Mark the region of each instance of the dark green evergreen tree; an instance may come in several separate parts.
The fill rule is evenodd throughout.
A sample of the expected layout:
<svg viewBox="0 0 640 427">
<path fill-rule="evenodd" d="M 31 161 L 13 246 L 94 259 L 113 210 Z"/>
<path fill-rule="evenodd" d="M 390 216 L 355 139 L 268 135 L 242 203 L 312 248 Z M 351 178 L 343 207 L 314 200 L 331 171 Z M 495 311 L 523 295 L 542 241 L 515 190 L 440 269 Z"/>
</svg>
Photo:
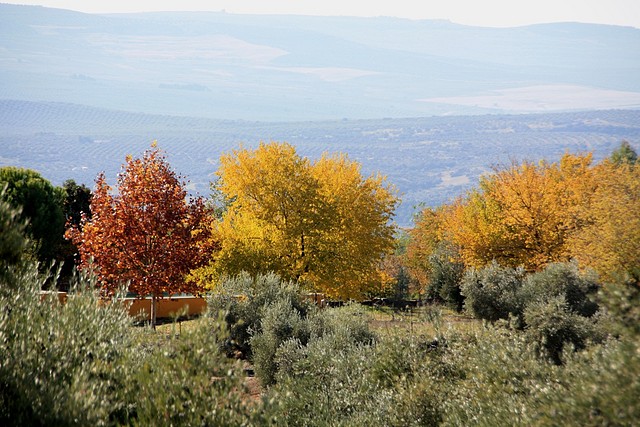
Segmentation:
<svg viewBox="0 0 640 427">
<path fill-rule="evenodd" d="M 63 243 L 64 225 L 65 221 L 62 209 L 64 194 L 61 188 L 55 187 L 38 173 L 32 170 L 14 167 L 0 168 L 0 186 L 6 187 L 2 199 L 21 211 L 21 220 L 27 222 L 26 233 L 35 243 L 35 254 L 38 260 L 45 264 L 59 259 L 59 250 Z"/>
<path fill-rule="evenodd" d="M 636 152 L 631 146 L 628 141 L 622 141 L 618 149 L 612 152 L 610 159 L 613 163 L 617 165 L 626 164 L 633 164 L 637 163 L 637 159 L 638 157 Z"/>
<path fill-rule="evenodd" d="M 64 193 L 63 212 L 67 222 L 77 226 L 80 224 L 80 220 L 83 213 L 90 219 L 91 215 L 90 207 L 91 197 L 91 190 L 83 184 L 79 185 L 72 179 L 70 179 L 64 182 L 63 187 Z"/>
<path fill-rule="evenodd" d="M 70 179 L 65 181 L 62 187 L 64 194 L 64 198 L 62 207 L 67 226 L 80 226 L 81 219 L 83 214 L 89 219 L 91 218 L 90 204 L 92 195 L 91 190 L 83 184 L 78 185 L 74 180 Z M 61 246 L 59 253 L 59 257 L 63 262 L 60 272 L 58 287 L 61 290 L 68 290 L 74 271 L 74 267 L 79 260 L 78 249 L 76 245 L 70 240 L 66 240 Z"/>
<path fill-rule="evenodd" d="M 9 289 L 14 287 L 14 281 L 15 270 L 20 268 L 23 262 L 25 252 L 29 247 L 29 242 L 25 235 L 26 224 L 20 218 L 20 210 L 15 208 L 8 202 L 4 200 L 4 189 L 0 187 L 0 289 Z"/>
</svg>

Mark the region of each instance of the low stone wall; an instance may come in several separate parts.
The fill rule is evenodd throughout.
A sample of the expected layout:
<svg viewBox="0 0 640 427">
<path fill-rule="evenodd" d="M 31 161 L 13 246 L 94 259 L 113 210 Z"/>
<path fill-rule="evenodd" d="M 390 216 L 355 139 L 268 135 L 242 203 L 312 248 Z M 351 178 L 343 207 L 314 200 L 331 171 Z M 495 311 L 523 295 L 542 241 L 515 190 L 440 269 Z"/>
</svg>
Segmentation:
<svg viewBox="0 0 640 427">
<path fill-rule="evenodd" d="M 172 297 L 167 297 L 157 300 L 157 310 L 156 317 L 160 319 L 165 318 L 171 318 L 176 315 L 187 316 L 194 316 L 202 314 L 206 309 L 207 304 L 204 298 L 193 296 L 176 296 Z M 122 298 L 117 300 L 128 307 L 129 315 L 143 318 L 144 319 L 150 319 L 151 305 L 151 298 Z M 41 291 L 41 297 L 43 300 L 51 295 L 56 295 L 59 302 L 63 304 L 74 294 L 69 295 L 65 292 L 61 292 Z M 100 300 L 103 303 L 107 300 Z"/>
<path fill-rule="evenodd" d="M 174 297 L 167 297 L 162 299 L 158 299 L 156 306 L 157 311 L 156 318 L 170 318 L 177 315 L 186 316 L 193 316 L 202 314 L 206 309 L 207 304 L 204 298 L 192 296 L 178 296 Z M 145 298 L 124 298 L 121 301 L 129 306 L 129 314 L 132 316 L 141 317 L 146 319 L 150 319 L 151 305 L 151 297 Z"/>
</svg>

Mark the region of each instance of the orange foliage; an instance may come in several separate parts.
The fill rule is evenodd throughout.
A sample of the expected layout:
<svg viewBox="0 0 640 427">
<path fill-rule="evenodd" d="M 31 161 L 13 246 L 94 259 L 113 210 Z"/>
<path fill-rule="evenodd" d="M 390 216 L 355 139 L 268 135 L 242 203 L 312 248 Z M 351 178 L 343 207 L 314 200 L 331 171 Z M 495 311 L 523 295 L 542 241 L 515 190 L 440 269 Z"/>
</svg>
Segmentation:
<svg viewBox="0 0 640 427">
<path fill-rule="evenodd" d="M 146 152 L 142 159 L 133 159 L 128 155 L 123 171 L 118 178 L 118 193 L 112 196 L 111 188 L 106 182 L 104 174 L 99 174 L 91 203 L 91 220 L 84 216 L 79 227 L 70 227 L 65 235 L 78 246 L 81 259 L 81 268 L 94 267 L 104 294 L 113 294 L 120 286 L 128 284 L 128 290 L 141 296 L 152 295 L 154 301 L 165 293 L 198 293 L 199 287 L 193 282 L 186 281 L 185 277 L 191 269 L 200 265 L 213 248 L 207 232 L 199 228 L 208 213 L 202 200 L 198 198 L 188 204 L 185 187 L 171 169 L 157 148 Z"/>
<path fill-rule="evenodd" d="M 565 154 L 559 162 L 550 164 L 545 162 L 537 164 L 526 162 L 503 169 L 481 179 L 479 190 L 472 190 L 466 197 L 450 206 L 443 227 L 449 237 L 458 247 L 466 265 L 480 267 L 494 260 L 506 266 L 523 266 L 530 270 L 537 270 L 552 262 L 567 261 L 571 258 L 567 240 L 581 225 L 580 207 L 589 201 L 596 184 L 590 167 L 592 159 L 590 154 L 582 156 Z"/>
</svg>

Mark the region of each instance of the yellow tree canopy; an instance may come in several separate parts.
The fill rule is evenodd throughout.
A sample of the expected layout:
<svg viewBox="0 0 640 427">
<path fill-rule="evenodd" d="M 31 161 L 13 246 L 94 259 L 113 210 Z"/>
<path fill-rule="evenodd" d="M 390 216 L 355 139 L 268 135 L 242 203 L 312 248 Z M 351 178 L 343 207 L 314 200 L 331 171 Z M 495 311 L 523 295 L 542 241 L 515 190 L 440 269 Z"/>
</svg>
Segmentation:
<svg viewBox="0 0 640 427">
<path fill-rule="evenodd" d="M 382 256 L 394 248 L 394 227 L 390 222 L 398 200 L 395 191 L 381 175 L 363 177 L 359 164 L 350 160 L 344 155 L 325 155 L 314 163 L 298 155 L 294 147 L 286 143 L 263 143 L 255 150 L 241 148 L 221 157 L 216 188 L 227 202 L 227 210 L 211 226 L 217 239 L 221 240 L 222 250 L 214 254 L 210 265 L 193 273 L 202 281 L 213 287 L 220 278 L 246 271 L 252 274 L 273 271 L 285 279 L 299 281 L 315 291 L 323 292 L 333 297 L 358 298 L 372 286 L 381 286 L 384 279 L 378 268 Z"/>
<path fill-rule="evenodd" d="M 458 247 L 466 265 L 480 267 L 494 260 L 503 265 L 524 267 L 530 270 L 538 270 L 550 262 L 567 261 L 571 258 L 568 246 L 568 238 L 581 226 L 580 206 L 584 205 L 592 195 L 595 185 L 590 166 L 592 161 L 590 153 L 584 156 L 565 154 L 559 162 L 550 164 L 545 162 L 516 164 L 481 179 L 479 189 L 471 191 L 465 199 L 460 200 L 449 208 L 443 226 L 447 234 Z"/>
<path fill-rule="evenodd" d="M 582 266 L 594 268 L 604 281 L 629 281 L 640 284 L 640 166 L 622 162 L 618 164 L 607 161 L 597 167 L 595 172 L 598 184 L 589 205 L 584 205 L 581 217 L 584 218 L 585 224 L 572 240 L 572 251 Z"/>
</svg>

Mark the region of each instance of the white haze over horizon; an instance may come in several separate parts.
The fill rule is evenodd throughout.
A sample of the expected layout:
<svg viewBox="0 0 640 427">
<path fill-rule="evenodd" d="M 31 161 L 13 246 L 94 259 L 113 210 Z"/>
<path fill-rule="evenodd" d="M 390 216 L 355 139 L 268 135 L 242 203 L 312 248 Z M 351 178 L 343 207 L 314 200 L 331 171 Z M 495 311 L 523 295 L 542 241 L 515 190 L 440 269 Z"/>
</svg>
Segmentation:
<svg viewBox="0 0 640 427">
<path fill-rule="evenodd" d="M 73 10 L 89 13 L 122 13 L 156 11 L 224 11 L 237 14 L 269 14 L 331 16 L 361 16 L 366 17 L 383 16 L 413 19 L 442 19 L 461 24 L 491 27 L 512 27 L 540 23 L 563 22 L 578 22 L 640 27 L 640 0 L 454 0 L 442 1 L 386 0 L 350 1 L 326 0 L 321 2 L 317 0 L 146 0 L 139 1 L 123 0 L 100 1 L 84 0 L 19 0 L 10 2 L 16 4 L 25 4 Z"/>
</svg>

